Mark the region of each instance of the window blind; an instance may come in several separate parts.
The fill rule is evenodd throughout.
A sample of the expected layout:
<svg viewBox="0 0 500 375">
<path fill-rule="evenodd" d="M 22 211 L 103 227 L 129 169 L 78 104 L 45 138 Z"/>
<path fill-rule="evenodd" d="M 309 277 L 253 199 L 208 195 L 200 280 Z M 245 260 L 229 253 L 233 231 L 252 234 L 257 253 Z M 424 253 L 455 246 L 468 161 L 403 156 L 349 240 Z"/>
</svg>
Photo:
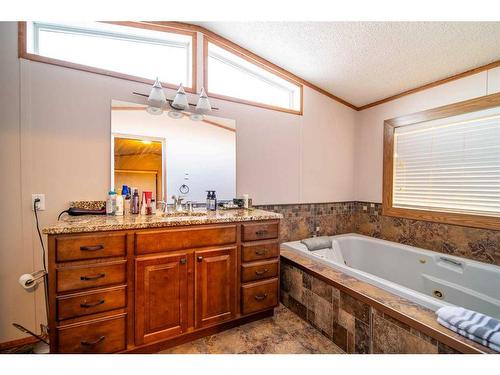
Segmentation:
<svg viewBox="0 0 500 375">
<path fill-rule="evenodd" d="M 393 200 L 393 207 L 500 217 L 500 107 L 463 115 L 398 127 L 394 131 Z"/>
</svg>

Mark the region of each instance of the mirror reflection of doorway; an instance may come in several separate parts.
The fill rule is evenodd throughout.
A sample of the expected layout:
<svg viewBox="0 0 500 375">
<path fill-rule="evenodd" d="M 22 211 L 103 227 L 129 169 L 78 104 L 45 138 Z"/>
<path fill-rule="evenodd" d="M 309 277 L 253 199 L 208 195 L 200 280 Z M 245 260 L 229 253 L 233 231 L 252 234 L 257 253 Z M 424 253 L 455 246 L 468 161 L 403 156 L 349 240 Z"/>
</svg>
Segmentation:
<svg viewBox="0 0 500 375">
<path fill-rule="evenodd" d="M 123 138 L 116 135 L 114 138 L 114 190 L 119 193 L 124 185 L 138 189 L 140 195 L 145 191 L 151 191 L 157 202 L 162 200 L 162 192 L 163 188 L 162 183 L 163 179 L 162 170 L 162 141 L 143 139 Z"/>
</svg>

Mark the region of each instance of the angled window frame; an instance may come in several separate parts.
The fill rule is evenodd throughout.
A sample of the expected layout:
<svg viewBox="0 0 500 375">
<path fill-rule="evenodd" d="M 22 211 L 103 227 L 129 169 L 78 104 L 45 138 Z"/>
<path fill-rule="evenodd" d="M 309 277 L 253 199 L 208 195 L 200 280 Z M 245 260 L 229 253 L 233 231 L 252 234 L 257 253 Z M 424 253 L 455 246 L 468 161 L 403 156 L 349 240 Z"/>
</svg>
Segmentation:
<svg viewBox="0 0 500 375">
<path fill-rule="evenodd" d="M 222 38 L 211 35 L 203 34 L 203 80 L 204 87 L 209 97 L 252 106 L 283 112 L 296 115 L 303 115 L 303 84 L 299 82 L 288 74 L 281 68 L 231 42 Z M 275 106 L 267 104 L 211 92 L 208 83 L 209 70 L 208 66 L 209 52 L 209 44 L 212 44 L 260 68 L 265 70 L 278 77 L 298 87 L 299 91 L 299 110 Z M 255 74 L 253 71 L 249 73 Z M 261 76 L 259 79 L 263 79 Z"/>
<path fill-rule="evenodd" d="M 155 80 L 146 78 L 87 65 L 81 64 L 44 56 L 29 52 L 28 51 L 27 39 L 28 35 L 26 21 L 18 21 L 18 57 L 29 60 L 73 69 L 117 78 L 137 82 L 149 84 L 153 84 Z M 186 92 L 193 93 L 197 93 L 197 74 L 198 56 L 197 52 L 198 36 L 197 32 L 181 25 L 175 25 L 171 24 L 167 25 L 155 24 L 146 22 L 124 21 L 98 21 L 102 23 L 128 27 L 144 29 L 183 35 L 191 37 L 191 58 L 189 70 L 191 77 L 191 85 L 184 87 Z M 178 83 L 166 82 L 161 82 L 163 87 L 173 89 L 178 89 Z"/>
<path fill-rule="evenodd" d="M 435 120 L 475 112 L 500 106 L 500 93 L 489 95 L 420 112 L 391 119 L 384 121 L 383 150 L 383 191 L 382 214 L 388 216 L 450 224 L 487 229 L 500 230 L 500 217 L 471 214 L 404 208 L 393 206 L 394 168 L 394 133 L 396 128 L 403 126 L 421 123 L 421 122 Z"/>
</svg>

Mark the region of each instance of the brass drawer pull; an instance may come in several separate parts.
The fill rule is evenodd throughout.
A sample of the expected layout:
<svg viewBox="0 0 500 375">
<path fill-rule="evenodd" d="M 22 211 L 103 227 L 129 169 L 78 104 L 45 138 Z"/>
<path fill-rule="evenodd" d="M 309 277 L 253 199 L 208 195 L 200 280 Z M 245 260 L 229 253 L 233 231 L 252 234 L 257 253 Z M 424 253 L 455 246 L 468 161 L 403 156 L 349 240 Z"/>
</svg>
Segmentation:
<svg viewBox="0 0 500 375">
<path fill-rule="evenodd" d="M 103 299 L 100 300 L 94 303 L 83 303 L 79 305 L 83 308 L 88 308 L 97 306 L 105 303 L 105 300 Z"/>
<path fill-rule="evenodd" d="M 267 249 L 261 249 L 259 250 L 255 250 L 255 254 L 261 256 L 261 255 L 265 255 L 267 253 Z"/>
<path fill-rule="evenodd" d="M 101 336 L 97 339 L 96 340 L 91 342 L 85 341 L 81 341 L 81 345 L 84 346 L 92 346 L 97 344 L 101 342 L 105 339 L 105 335 Z"/>
<path fill-rule="evenodd" d="M 255 274 L 259 276 L 262 275 L 263 275 L 269 271 L 267 268 L 262 270 L 257 270 L 256 269 Z"/>
<path fill-rule="evenodd" d="M 254 233 L 258 236 L 262 236 L 267 234 L 268 232 L 268 230 L 259 230 Z"/>
<path fill-rule="evenodd" d="M 100 244 L 99 245 L 91 246 L 81 246 L 80 249 L 82 251 L 95 251 L 104 249 L 104 245 Z"/>
<path fill-rule="evenodd" d="M 90 281 L 100 279 L 105 277 L 105 273 L 103 273 L 93 276 L 82 276 L 79 278 L 83 281 Z"/>
<path fill-rule="evenodd" d="M 183 265 L 185 265 L 187 262 L 186 258 L 181 258 L 180 260 L 180 264 Z"/>
<path fill-rule="evenodd" d="M 261 294 L 259 295 L 255 295 L 254 298 L 255 300 L 260 301 L 261 301 L 267 298 L 268 295 L 266 294 Z"/>
</svg>

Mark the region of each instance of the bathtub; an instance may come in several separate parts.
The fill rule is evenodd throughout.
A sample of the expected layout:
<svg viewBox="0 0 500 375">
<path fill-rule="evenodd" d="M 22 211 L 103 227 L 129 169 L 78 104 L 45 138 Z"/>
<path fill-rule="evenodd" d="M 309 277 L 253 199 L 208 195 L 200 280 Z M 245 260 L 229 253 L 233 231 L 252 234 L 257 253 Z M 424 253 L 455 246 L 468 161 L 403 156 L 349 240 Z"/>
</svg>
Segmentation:
<svg viewBox="0 0 500 375">
<path fill-rule="evenodd" d="M 317 261 L 334 269 L 371 284 L 426 307 L 434 311 L 445 305 L 458 305 L 500 319 L 500 267 L 405 245 L 356 234 L 331 236 L 333 248 L 310 251 L 299 241 L 283 243 L 282 247 Z"/>
</svg>

